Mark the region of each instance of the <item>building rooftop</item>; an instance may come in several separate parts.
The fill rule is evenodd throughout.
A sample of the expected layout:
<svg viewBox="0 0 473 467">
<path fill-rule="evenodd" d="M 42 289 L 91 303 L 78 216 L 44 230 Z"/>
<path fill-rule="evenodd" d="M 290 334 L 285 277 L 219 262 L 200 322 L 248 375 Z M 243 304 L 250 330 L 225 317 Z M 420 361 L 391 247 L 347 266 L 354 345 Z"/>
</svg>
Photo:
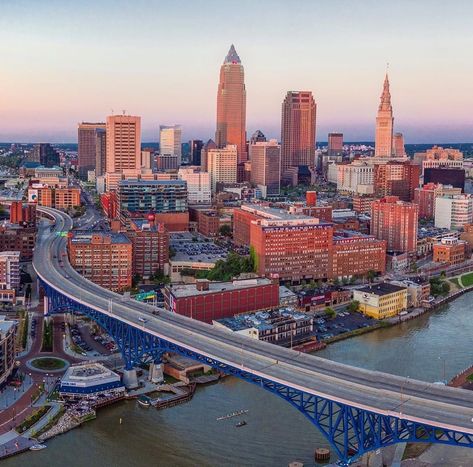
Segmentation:
<svg viewBox="0 0 473 467">
<path fill-rule="evenodd" d="M 385 283 L 376 284 L 359 289 L 358 291 L 370 294 L 374 294 L 380 296 L 391 294 L 405 289 L 405 287 L 398 286 L 390 283 L 384 282 Z"/>
<path fill-rule="evenodd" d="M 176 185 L 185 187 L 187 186 L 186 181 L 180 180 L 153 180 L 131 179 L 127 179 L 119 181 L 119 186 L 161 186 L 159 185 L 168 186 L 172 186 Z"/>
<path fill-rule="evenodd" d="M 269 330 L 279 325 L 283 321 L 290 320 L 299 321 L 312 319 L 311 317 L 304 313 L 299 312 L 289 307 L 285 307 L 277 310 L 260 311 L 255 313 L 251 313 L 239 315 L 229 318 L 223 318 L 215 321 L 217 323 L 226 327 L 232 331 L 240 331 L 245 329 L 254 328 L 260 331 Z"/>
<path fill-rule="evenodd" d="M 187 232 L 180 232 L 170 234 L 170 245 L 175 252 L 175 255 L 171 258 L 170 262 L 190 262 L 213 263 L 221 259 L 226 259 L 228 252 L 227 250 L 217 245 L 205 237 L 199 234 Z"/>
<path fill-rule="evenodd" d="M 266 278 L 254 278 L 250 279 L 245 279 L 226 282 L 207 282 L 208 286 L 208 290 L 197 290 L 197 284 L 193 284 L 173 285 L 171 288 L 172 294 L 177 298 L 188 297 L 198 295 L 202 295 L 216 293 L 220 292 L 237 290 L 271 284 L 271 280 Z"/>
<path fill-rule="evenodd" d="M 96 231 L 87 231 L 89 232 L 76 231 L 71 239 L 71 243 L 83 243 L 88 244 L 92 242 L 92 237 L 111 238 L 111 242 L 116 244 L 121 243 L 131 243 L 128 237 L 123 233 L 110 232 Z"/>
<path fill-rule="evenodd" d="M 5 315 L 0 315 L 0 337 L 2 338 L 15 326 L 16 322 L 14 321 L 9 321 L 7 320 Z"/>
<path fill-rule="evenodd" d="M 91 383 L 111 378 L 119 380 L 119 375 L 99 363 L 86 363 L 72 366 L 69 367 L 61 379 L 61 383 Z"/>
</svg>

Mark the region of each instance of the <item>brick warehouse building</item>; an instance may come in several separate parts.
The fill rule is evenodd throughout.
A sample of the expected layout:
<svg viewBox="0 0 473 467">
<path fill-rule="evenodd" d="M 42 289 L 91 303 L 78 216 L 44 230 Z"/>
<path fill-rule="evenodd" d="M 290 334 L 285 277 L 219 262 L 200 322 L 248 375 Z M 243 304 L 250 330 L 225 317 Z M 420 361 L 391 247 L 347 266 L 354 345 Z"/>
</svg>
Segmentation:
<svg viewBox="0 0 473 467">
<path fill-rule="evenodd" d="M 119 291 L 131 286 L 132 282 L 132 243 L 124 234 L 120 233 L 98 232 L 82 232 L 78 231 L 69 235 L 68 242 L 68 251 L 71 264 L 81 275 L 95 283 L 110 290 Z"/>
<path fill-rule="evenodd" d="M 164 290 L 165 306 L 169 311 L 208 323 L 221 318 L 231 317 L 237 314 L 271 308 L 279 306 L 279 281 L 262 278 L 236 280 L 229 282 L 210 282 L 206 280 L 199 280 L 194 284 L 166 286 Z"/>
<path fill-rule="evenodd" d="M 335 231 L 332 223 L 322 222 L 314 217 L 292 215 L 286 211 L 254 205 L 244 205 L 239 209 L 234 209 L 234 241 L 240 245 L 250 245 L 256 254 L 258 274 L 266 277 L 276 274 L 283 280 L 298 281 L 302 279 L 329 279 L 355 275 L 364 275 L 371 270 L 383 273 L 385 269 L 386 242 L 361 233 L 343 230 Z"/>
<path fill-rule="evenodd" d="M 150 215 L 148 220 L 130 220 L 129 224 L 130 226 L 126 234 L 131 241 L 133 246 L 133 275 L 137 274 L 144 278 L 147 278 L 159 271 L 164 273 L 169 261 L 169 235 L 163 224 L 154 224 L 154 215 Z"/>
</svg>

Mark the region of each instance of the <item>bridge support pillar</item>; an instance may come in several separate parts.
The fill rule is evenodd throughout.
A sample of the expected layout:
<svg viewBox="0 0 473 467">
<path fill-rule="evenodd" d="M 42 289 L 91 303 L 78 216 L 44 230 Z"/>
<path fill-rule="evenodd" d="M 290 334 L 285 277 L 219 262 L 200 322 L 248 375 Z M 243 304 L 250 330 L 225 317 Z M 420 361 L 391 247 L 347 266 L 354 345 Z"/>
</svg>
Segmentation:
<svg viewBox="0 0 473 467">
<path fill-rule="evenodd" d="M 149 369 L 149 378 L 151 382 L 156 383 L 160 383 L 164 381 L 163 367 L 163 363 L 151 363 Z"/>
<path fill-rule="evenodd" d="M 123 373 L 123 382 L 126 388 L 129 389 L 133 389 L 138 387 L 139 386 L 138 382 L 137 373 L 135 369 L 131 369 L 129 370 L 125 369 Z"/>
<path fill-rule="evenodd" d="M 43 300 L 43 314 L 46 315 L 48 314 L 49 310 L 49 299 L 47 295 L 44 295 Z"/>
</svg>

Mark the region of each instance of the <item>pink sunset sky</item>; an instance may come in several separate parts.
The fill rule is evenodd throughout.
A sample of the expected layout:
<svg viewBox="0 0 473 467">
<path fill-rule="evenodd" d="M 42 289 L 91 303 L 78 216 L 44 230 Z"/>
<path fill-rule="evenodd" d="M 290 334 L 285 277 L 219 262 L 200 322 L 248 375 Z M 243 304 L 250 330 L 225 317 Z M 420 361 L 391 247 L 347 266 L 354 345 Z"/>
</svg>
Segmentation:
<svg viewBox="0 0 473 467">
<path fill-rule="evenodd" d="M 157 141 L 159 124 L 183 124 L 184 138 L 206 139 L 214 136 L 216 99 L 219 67 L 233 42 L 245 68 L 247 93 L 247 135 L 260 128 L 268 137 L 279 138 L 281 103 L 287 90 L 312 90 L 317 103 L 317 141 L 326 141 L 328 131 L 342 131 L 348 141 L 373 140 L 375 116 L 388 61 L 396 131 L 404 132 L 407 143 L 426 142 L 473 142 L 473 91 L 472 86 L 473 4 L 466 1 L 329 1 L 223 1 L 203 0 L 170 2 L 131 0 L 69 2 L 56 0 L 2 0 L 0 10 L 0 141 L 34 141 L 76 142 L 78 121 L 101 121 L 113 110 L 142 116 L 143 141 Z"/>
</svg>

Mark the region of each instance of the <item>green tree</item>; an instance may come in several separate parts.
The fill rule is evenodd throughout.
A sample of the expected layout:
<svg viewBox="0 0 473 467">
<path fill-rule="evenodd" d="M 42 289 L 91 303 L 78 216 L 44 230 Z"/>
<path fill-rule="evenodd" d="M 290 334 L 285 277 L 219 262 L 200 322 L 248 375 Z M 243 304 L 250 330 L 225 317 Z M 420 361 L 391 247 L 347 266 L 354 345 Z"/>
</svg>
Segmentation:
<svg viewBox="0 0 473 467">
<path fill-rule="evenodd" d="M 232 235 L 232 230 L 230 225 L 228 224 L 223 224 L 219 229 L 219 234 L 222 236 L 231 237 Z"/>
<path fill-rule="evenodd" d="M 369 282 L 371 283 L 377 276 L 377 275 L 376 271 L 372 270 L 369 270 L 367 273 L 367 277 Z"/>
<path fill-rule="evenodd" d="M 332 319 L 336 317 L 337 314 L 335 310 L 331 307 L 326 307 L 325 312 L 327 316 L 327 317 L 332 318 Z"/>
<path fill-rule="evenodd" d="M 353 312 L 354 312 L 358 311 L 359 305 L 360 304 L 359 301 L 355 300 L 352 300 L 348 305 L 347 307 L 348 311 Z"/>
</svg>

